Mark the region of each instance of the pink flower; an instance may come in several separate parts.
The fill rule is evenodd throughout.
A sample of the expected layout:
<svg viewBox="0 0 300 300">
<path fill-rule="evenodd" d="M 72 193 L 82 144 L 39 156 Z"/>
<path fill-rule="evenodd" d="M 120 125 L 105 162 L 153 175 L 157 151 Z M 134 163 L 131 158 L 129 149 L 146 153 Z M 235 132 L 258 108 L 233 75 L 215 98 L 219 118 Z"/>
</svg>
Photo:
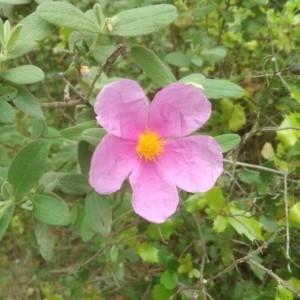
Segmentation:
<svg viewBox="0 0 300 300">
<path fill-rule="evenodd" d="M 94 108 L 98 123 L 108 132 L 97 147 L 92 157 L 89 178 L 90 185 L 100 194 L 109 194 L 117 191 L 128 176 L 133 192 L 132 201 L 133 209 L 137 214 L 154 223 L 162 223 L 175 212 L 179 202 L 179 198 L 176 186 L 191 193 L 209 191 L 213 186 L 223 170 L 223 158 L 218 144 L 211 136 L 188 136 L 203 125 L 211 115 L 211 104 L 199 89 L 192 85 L 177 83 L 171 84 L 158 92 L 150 105 L 142 89 L 136 81 L 126 79 L 122 79 L 105 86 L 97 96 Z"/>
</svg>

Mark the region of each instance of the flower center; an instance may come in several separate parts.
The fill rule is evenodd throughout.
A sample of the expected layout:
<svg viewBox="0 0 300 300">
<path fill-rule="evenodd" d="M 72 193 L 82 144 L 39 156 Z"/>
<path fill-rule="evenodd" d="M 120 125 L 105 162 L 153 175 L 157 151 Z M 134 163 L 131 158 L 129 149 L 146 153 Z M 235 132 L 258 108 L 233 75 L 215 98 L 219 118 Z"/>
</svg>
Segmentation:
<svg viewBox="0 0 300 300">
<path fill-rule="evenodd" d="M 164 150 L 164 140 L 160 139 L 157 134 L 148 129 L 144 132 L 144 133 L 139 136 L 139 139 L 136 148 L 137 154 L 138 152 L 139 157 L 144 159 L 147 161 L 152 161 L 158 158 L 158 157 Z"/>
</svg>

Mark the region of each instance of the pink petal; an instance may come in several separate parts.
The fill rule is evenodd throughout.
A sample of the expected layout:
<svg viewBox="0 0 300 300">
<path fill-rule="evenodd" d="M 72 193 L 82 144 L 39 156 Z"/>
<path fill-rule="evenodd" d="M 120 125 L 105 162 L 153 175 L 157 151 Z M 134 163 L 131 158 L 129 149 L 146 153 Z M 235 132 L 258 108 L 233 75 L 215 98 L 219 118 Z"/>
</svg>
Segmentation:
<svg viewBox="0 0 300 300">
<path fill-rule="evenodd" d="M 136 81 L 126 79 L 122 79 L 105 86 L 97 96 L 94 107 L 98 123 L 107 131 L 119 137 L 132 140 L 137 140 L 139 134 L 143 132 L 147 128 L 149 109 L 149 103 L 142 89 Z"/>
<path fill-rule="evenodd" d="M 191 136 L 173 140 L 167 141 L 165 145 L 165 152 L 160 155 L 159 164 L 166 176 L 170 179 L 180 188 L 192 193 L 201 192 L 205 192 L 212 188 L 223 171 L 223 159 L 219 144 L 210 136 Z"/>
<path fill-rule="evenodd" d="M 211 113 L 211 103 L 206 98 L 199 88 L 191 85 L 179 83 L 175 83 L 166 87 L 157 93 L 151 105 L 150 110 L 149 125 L 150 129 L 156 132 L 163 137 L 180 137 L 188 135 L 203 125 L 208 119 Z"/>
<path fill-rule="evenodd" d="M 140 162 L 130 175 L 129 179 L 133 192 L 132 203 L 134 211 L 139 215 L 150 222 L 159 223 L 163 222 L 175 212 L 179 201 L 178 193 L 175 185 L 166 179 L 162 172 L 160 171 L 155 162 L 146 162 L 140 159 Z"/>
<path fill-rule="evenodd" d="M 92 157 L 89 178 L 90 185 L 100 194 L 110 194 L 120 189 L 123 182 L 128 176 L 134 168 L 137 163 L 137 157 L 135 149 L 136 143 L 131 141 L 123 140 L 110 134 L 107 134 L 96 148 Z"/>
</svg>

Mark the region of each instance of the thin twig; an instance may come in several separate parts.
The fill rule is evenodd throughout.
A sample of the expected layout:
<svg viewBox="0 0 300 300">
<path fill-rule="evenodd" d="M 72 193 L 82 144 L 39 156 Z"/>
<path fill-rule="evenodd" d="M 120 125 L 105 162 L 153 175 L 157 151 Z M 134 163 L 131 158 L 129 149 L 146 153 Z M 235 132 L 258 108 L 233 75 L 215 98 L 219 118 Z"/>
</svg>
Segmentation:
<svg viewBox="0 0 300 300">
<path fill-rule="evenodd" d="M 289 222 L 289 209 L 288 202 L 287 185 L 287 181 L 288 177 L 286 173 L 284 176 L 284 197 L 285 211 L 286 237 L 286 256 L 288 260 L 288 266 L 287 264 L 288 270 L 291 274 L 290 261 L 290 241 Z"/>
<path fill-rule="evenodd" d="M 197 217 L 194 214 L 192 215 L 195 222 L 196 226 L 199 236 L 201 243 L 202 248 L 204 256 L 206 261 L 209 262 L 209 258 L 206 250 L 206 246 L 204 238 L 202 232 L 201 228 L 198 221 Z"/>
<path fill-rule="evenodd" d="M 61 80 L 67 85 L 68 85 L 73 92 L 83 101 L 85 101 L 85 99 L 76 89 L 65 77 L 64 73 L 60 72 L 58 75 Z"/>
<path fill-rule="evenodd" d="M 255 265 L 255 266 L 264 271 L 271 277 L 276 280 L 278 284 L 282 286 L 294 294 L 298 297 L 300 297 L 300 291 L 295 289 L 293 286 L 291 286 L 289 282 L 284 280 L 274 273 L 272 270 L 268 269 L 254 260 L 253 259 L 249 259 L 248 263 L 251 264 Z"/>
<path fill-rule="evenodd" d="M 279 233 L 280 233 L 284 230 L 282 228 L 278 230 L 277 230 L 269 240 L 264 243 L 259 247 L 247 255 L 234 261 L 233 263 L 217 274 L 213 276 L 211 280 L 214 280 L 218 278 L 227 273 L 237 266 L 238 264 L 246 262 L 250 260 L 252 256 L 261 252 L 265 249 L 275 240 Z"/>
<path fill-rule="evenodd" d="M 272 57 L 271 61 L 273 62 L 274 68 L 274 76 L 277 76 L 280 80 L 284 86 L 288 91 L 290 91 L 290 87 L 289 86 L 282 76 L 281 72 L 278 65 L 276 57 L 273 43 L 271 35 L 271 30 L 269 29 L 270 44 L 272 53 Z"/>
<path fill-rule="evenodd" d="M 200 279 L 201 291 L 203 296 L 203 300 L 207 300 L 207 296 L 206 285 L 207 281 L 204 277 L 204 270 L 207 258 L 206 257 L 206 250 L 203 256 L 202 256 L 200 272 L 200 276 L 199 281 Z"/>
<path fill-rule="evenodd" d="M 64 83 L 69 85 L 70 89 L 77 95 L 79 99 L 73 100 L 66 102 L 65 101 L 61 102 L 57 102 L 41 103 L 41 108 L 46 109 L 52 109 L 72 107 L 76 106 L 80 104 L 86 104 L 89 102 L 89 98 L 96 83 L 96 82 L 106 68 L 115 62 L 115 61 L 121 54 L 123 48 L 123 44 L 118 44 L 115 49 L 105 62 L 105 63 L 100 66 L 93 80 L 86 96 L 84 98 L 76 89 L 65 77 L 63 73 L 59 73 L 59 77 Z"/>
<path fill-rule="evenodd" d="M 264 127 L 259 130 L 264 131 L 276 131 L 291 130 L 300 130 L 300 127 L 294 126 L 283 127 L 281 128 L 269 126 L 268 127 Z"/>
<path fill-rule="evenodd" d="M 109 246 L 110 245 L 105 245 L 104 247 L 100 249 L 88 259 L 85 261 L 81 263 L 77 263 L 71 266 L 65 268 L 50 270 L 50 273 L 66 273 L 73 274 L 77 272 L 84 266 L 88 264 L 98 256 L 104 253 L 104 252 Z"/>
<path fill-rule="evenodd" d="M 225 163 L 229 163 L 234 165 L 246 167 L 260 170 L 270 172 L 284 176 L 286 174 L 287 174 L 286 172 L 269 168 L 261 166 L 251 164 L 247 163 L 237 162 L 239 161 L 233 161 L 225 159 L 223 160 Z"/>
<path fill-rule="evenodd" d="M 72 100 L 67 102 L 61 101 L 62 102 L 57 102 L 41 103 L 41 108 L 46 109 L 50 109 L 63 108 L 72 107 L 76 106 L 80 104 L 84 104 L 84 102 L 80 99 L 75 99 L 77 100 Z"/>
<path fill-rule="evenodd" d="M 85 98 L 85 101 L 88 102 L 89 98 L 96 83 L 96 82 L 106 68 L 110 65 L 114 63 L 116 59 L 120 56 L 123 48 L 123 44 L 118 44 L 115 49 L 112 53 L 106 60 L 104 64 L 100 65 L 96 74 L 92 82 L 87 94 Z"/>
</svg>

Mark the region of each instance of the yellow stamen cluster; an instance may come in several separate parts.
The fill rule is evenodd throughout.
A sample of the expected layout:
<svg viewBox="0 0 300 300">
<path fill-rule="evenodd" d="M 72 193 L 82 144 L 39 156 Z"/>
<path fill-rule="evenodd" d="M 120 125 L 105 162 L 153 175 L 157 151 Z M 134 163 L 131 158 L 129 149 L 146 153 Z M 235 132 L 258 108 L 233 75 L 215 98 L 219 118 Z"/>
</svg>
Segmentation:
<svg viewBox="0 0 300 300">
<path fill-rule="evenodd" d="M 136 148 L 137 154 L 138 152 L 139 157 L 144 159 L 147 161 L 152 161 L 158 158 L 160 154 L 164 151 L 164 140 L 160 139 L 157 134 L 148 129 L 144 132 L 144 133 L 140 135 Z"/>
</svg>

